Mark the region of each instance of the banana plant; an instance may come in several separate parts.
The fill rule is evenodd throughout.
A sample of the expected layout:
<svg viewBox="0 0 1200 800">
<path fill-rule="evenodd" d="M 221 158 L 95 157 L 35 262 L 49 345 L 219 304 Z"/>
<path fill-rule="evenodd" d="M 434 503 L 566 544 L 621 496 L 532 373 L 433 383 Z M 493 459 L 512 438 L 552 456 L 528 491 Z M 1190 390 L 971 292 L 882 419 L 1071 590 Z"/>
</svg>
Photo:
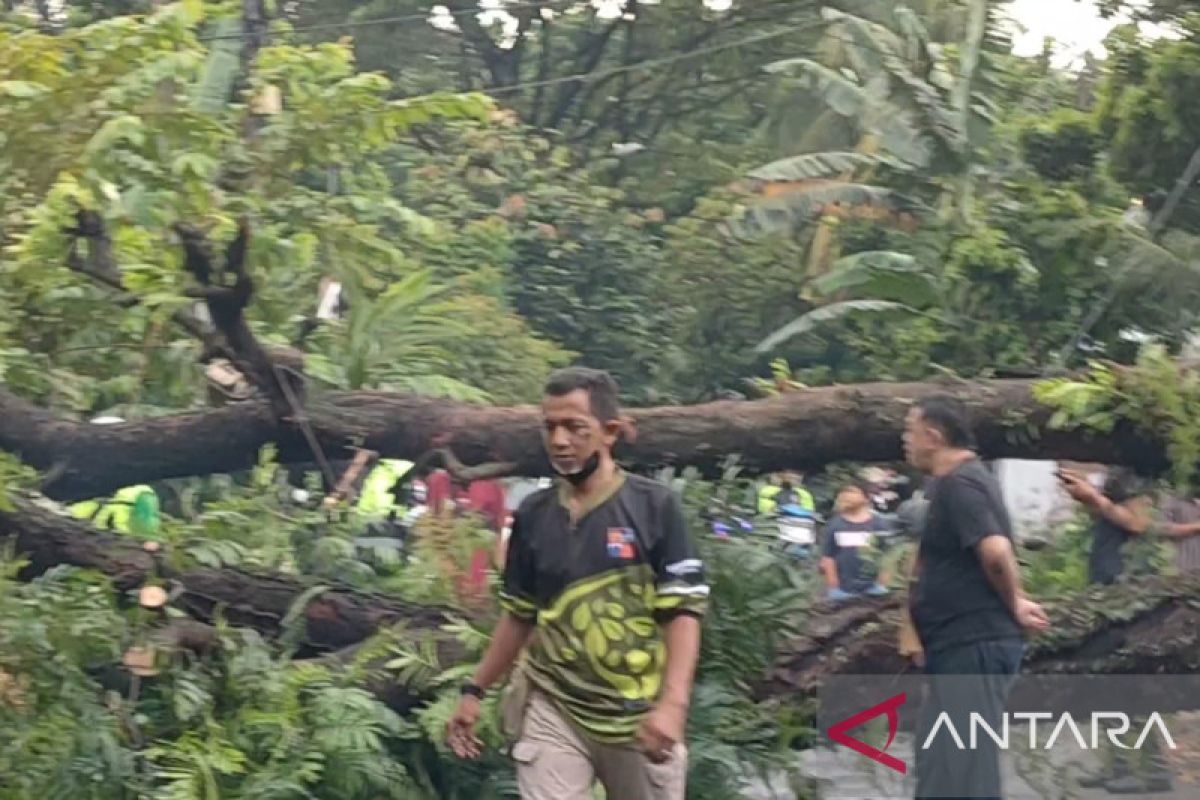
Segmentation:
<svg viewBox="0 0 1200 800">
<path fill-rule="evenodd" d="M 769 352 L 784 342 L 816 330 L 825 325 L 854 315 L 871 314 L 919 314 L 942 303 L 946 295 L 941 278 L 922 265 L 912 256 L 890 251 L 865 251 L 841 258 L 833 266 L 830 271 L 813 282 L 812 290 L 819 299 L 828 300 L 768 335 L 755 348 L 758 353 Z"/>
<path fill-rule="evenodd" d="M 819 145 L 824 136 L 810 136 L 814 129 L 840 136 L 845 146 L 837 150 L 813 150 L 754 169 L 747 176 L 763 184 L 789 184 L 768 194 L 769 198 L 743 209 L 737 228 L 746 234 L 791 231 L 810 223 L 828 207 L 872 208 L 895 213 L 921 211 L 925 206 L 893 189 L 873 184 L 872 179 L 882 167 L 897 172 L 917 173 L 928 182 L 963 173 L 971 148 L 980 138 L 979 122 L 989 123 L 994 107 L 974 85 L 987 23 L 986 4 L 973 1 L 967 32 L 960 45 L 961 63 L 955 70 L 941 45 L 932 42 L 919 16 L 903 6 L 893 9 L 888 25 L 828 7 L 822 13 L 829 25 L 821 59 L 793 58 L 771 64 L 765 70 L 786 80 L 792 107 L 817 98 L 822 113 L 811 121 L 799 144 L 806 149 Z M 777 113 L 792 113 L 794 108 L 784 106 Z"/>
</svg>

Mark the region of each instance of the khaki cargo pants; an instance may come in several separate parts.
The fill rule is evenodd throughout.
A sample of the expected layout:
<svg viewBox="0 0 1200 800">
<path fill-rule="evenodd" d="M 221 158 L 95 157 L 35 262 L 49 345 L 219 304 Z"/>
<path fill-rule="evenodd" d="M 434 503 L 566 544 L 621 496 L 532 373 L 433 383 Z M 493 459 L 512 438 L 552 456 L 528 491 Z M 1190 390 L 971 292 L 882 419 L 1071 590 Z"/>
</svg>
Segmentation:
<svg viewBox="0 0 1200 800">
<path fill-rule="evenodd" d="M 608 800 L 684 800 L 687 768 L 686 747 L 680 743 L 671 759 L 663 764 L 653 764 L 635 744 L 606 744 L 593 741 L 583 735 L 562 714 L 543 693 L 533 690 L 529 696 L 521 736 L 511 751 L 516 763 L 521 800 L 592 800 L 592 785 L 597 780 L 604 786 Z"/>
</svg>

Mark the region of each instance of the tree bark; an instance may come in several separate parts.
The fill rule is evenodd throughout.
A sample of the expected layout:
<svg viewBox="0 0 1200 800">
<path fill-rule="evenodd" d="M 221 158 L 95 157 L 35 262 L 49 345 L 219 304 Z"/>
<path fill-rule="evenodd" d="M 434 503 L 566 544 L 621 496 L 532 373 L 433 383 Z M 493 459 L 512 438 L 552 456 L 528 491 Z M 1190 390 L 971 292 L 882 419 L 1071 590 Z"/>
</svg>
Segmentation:
<svg viewBox="0 0 1200 800">
<path fill-rule="evenodd" d="M 1030 638 L 1021 671 L 1036 674 L 1192 674 L 1200 670 L 1200 575 L 1171 577 L 1149 577 L 1112 586 L 1098 587 L 1043 601 L 1052 622 L 1049 632 Z M 803 634 L 784 644 L 773 672 L 757 689 L 760 697 L 814 693 L 825 676 L 836 674 L 898 674 L 917 669 L 898 655 L 896 644 L 902 598 L 895 596 L 879 600 L 863 600 L 813 617 L 806 625 Z"/>
<path fill-rule="evenodd" d="M 0 511 L 0 536 L 14 538 L 18 552 L 30 560 L 24 577 L 32 577 L 62 563 L 95 569 L 110 576 L 118 590 L 131 590 L 156 575 L 177 585 L 175 604 L 199 621 L 210 622 L 219 614 L 233 624 L 252 628 L 270 637 L 281 635 L 289 611 L 295 614 L 302 656 L 318 656 L 328 664 L 346 660 L 358 644 L 383 628 L 402 623 L 407 631 L 436 638 L 440 663 L 449 667 L 465 658 L 463 647 L 439 631 L 451 616 L 448 609 L 419 605 L 334 585 L 308 596 L 303 608 L 294 608 L 315 585 L 290 576 L 249 574 L 235 569 L 191 569 L 177 573 L 129 539 L 96 532 L 43 500 L 19 494 L 10 497 L 10 508 Z M 1024 670 L 1036 673 L 1146 674 L 1195 672 L 1200 666 L 1200 576 L 1151 579 L 1092 590 L 1047 602 L 1053 630 L 1031 642 Z M 802 635 L 782 644 L 776 667 L 756 689 L 760 697 L 798 697 L 813 694 L 824 677 L 834 674 L 897 674 L 912 669 L 896 655 L 896 622 L 902 599 L 895 596 L 879 600 L 862 600 L 840 608 L 815 607 Z M 372 688 L 396 708 L 407 708 L 420 699 L 394 682 L 377 681 Z"/>
<path fill-rule="evenodd" d="M 169 555 L 152 554 L 131 538 L 99 532 L 41 498 L 11 493 L 9 508 L 0 510 L 0 535 L 14 540 L 17 552 L 29 562 L 21 577 L 29 579 L 63 563 L 97 570 L 109 576 L 118 590 L 127 591 L 141 586 L 153 578 L 175 583 L 179 590 L 174 604 L 200 621 L 211 622 L 219 615 L 235 625 L 252 628 L 272 638 L 281 634 L 289 610 L 296 614 L 302 633 L 299 643 L 306 652 L 334 651 L 359 643 L 383 627 L 402 622 L 412 630 L 435 632 L 450 619 L 450 609 L 408 603 L 393 597 L 359 591 L 327 581 L 274 574 L 254 574 L 235 569 L 191 568 L 181 572 L 171 569 Z M 462 649 L 447 640 L 441 653 L 447 660 L 461 658 Z M 293 609 L 294 602 L 310 590 L 314 592 L 303 609 Z M 319 593 L 314 587 L 325 586 Z"/>
<path fill-rule="evenodd" d="M 1163 471 L 1167 463 L 1162 444 L 1125 425 L 1106 436 L 1048 429 L 1049 410 L 1032 398 L 1033 380 L 998 380 L 976 382 L 860 384 L 803 390 L 764 400 L 717 402 L 693 406 L 638 409 L 629 413 L 637 428 L 636 441 L 619 445 L 617 457 L 629 467 L 695 467 L 708 476 L 719 474 L 734 454 L 747 474 L 786 469 L 813 469 L 835 461 L 877 462 L 902 459 L 901 438 L 904 417 L 912 400 L 937 392 L 957 396 L 970 408 L 983 457 L 1061 459 L 1126 464 L 1147 472 Z M 55 472 L 43 490 L 53 499 L 68 500 L 105 495 L 126 485 L 176 477 L 239 471 L 253 466 L 261 448 L 274 442 L 284 463 L 311 461 L 312 452 L 297 426 L 278 420 L 265 400 L 105 426 L 64 421 L 0 389 L 0 446 L 34 467 Z M 354 447 L 368 447 L 385 457 L 415 459 L 435 448 L 448 447 L 466 464 L 494 461 L 513 462 L 514 474 L 543 475 L 549 471 L 542 449 L 539 414 L 535 407 L 492 408 L 399 394 L 359 391 L 307 397 L 307 420 L 329 459 L 351 458 Z"/>
</svg>

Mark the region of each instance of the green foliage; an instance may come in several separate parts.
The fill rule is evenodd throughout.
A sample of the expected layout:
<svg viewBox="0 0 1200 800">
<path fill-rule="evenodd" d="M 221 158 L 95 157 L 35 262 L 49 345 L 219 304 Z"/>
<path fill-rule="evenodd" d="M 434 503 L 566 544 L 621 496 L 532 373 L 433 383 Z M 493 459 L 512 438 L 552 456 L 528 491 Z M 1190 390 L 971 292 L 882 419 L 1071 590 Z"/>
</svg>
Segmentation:
<svg viewBox="0 0 1200 800">
<path fill-rule="evenodd" d="M 902 312 L 911 313 L 914 309 L 899 303 L 881 300 L 849 300 L 823 305 L 775 331 L 755 348 L 760 352 L 768 352 L 777 345 L 791 338 L 808 333 L 825 324 L 842 319 L 853 314 L 873 314 Z"/>
<path fill-rule="evenodd" d="M 725 225 L 733 208 L 730 197 L 721 195 L 703 200 L 690 215 L 674 222 L 666 228 L 664 283 L 670 287 L 660 302 L 675 310 L 671 339 L 679 348 L 678 353 L 657 356 L 669 362 L 669 392 L 686 400 L 702 398 L 737 386 L 748 373 L 767 368 L 768 360 L 755 355 L 753 348 L 765 335 L 811 307 L 800 296 L 802 281 L 795 267 L 804 257 L 805 246 L 779 235 L 744 242 L 727 234 Z"/>
<path fill-rule="evenodd" d="M 1022 578 L 1024 586 L 1031 596 L 1042 598 L 1082 591 L 1088 584 L 1088 560 L 1093 538 L 1090 519 L 1085 515 L 1080 515 L 1067 526 L 1055 531 L 1052 546 L 1032 553 L 1021 553 Z"/>
<path fill-rule="evenodd" d="M 461 763 L 445 752 L 444 724 L 458 701 L 458 686 L 488 643 L 488 620 L 455 619 L 440 632 L 463 645 L 469 660 L 457 666 L 441 663 L 432 637 L 396 627 L 367 642 L 345 668 L 297 659 L 288 634 L 272 645 L 251 632 L 220 624 L 217 651 L 201 656 L 161 651 L 154 675 L 131 680 L 119 665 L 123 652 L 148 641 L 141 610 L 121 610 L 108 580 L 71 568 L 59 568 L 28 584 L 14 580 L 20 562 L 6 562 L 0 578 L 0 722 L 17 734 L 0 744 L 0 763 L 15 800 L 43 795 L 116 800 L 130 796 L 185 798 L 329 797 L 334 798 L 513 797 L 512 766 L 502 757 L 496 694 L 488 698 L 480 731 L 491 752 L 481 763 Z M 702 550 L 712 569 L 713 613 L 705 622 L 704 651 L 689 723 L 692 796 L 700 799 L 733 798 L 745 774 L 784 765 L 790 748 L 812 739 L 808 719 L 773 702 L 752 701 L 749 686 L 766 668 L 775 649 L 806 617 L 812 578 L 765 550 L 702 539 Z M 230 489 L 228 498 L 199 513 L 190 527 L 172 523 L 174 542 L 191 542 L 189 553 L 224 542 L 225 530 L 203 526 L 215 518 L 235 527 L 242 544 L 239 564 L 265 565 L 272 549 L 293 549 L 281 562 L 301 565 L 309 575 L 320 570 L 305 563 L 303 516 L 285 520 L 264 500 L 276 492 L 277 473 L 267 452 L 244 490 Z M 361 688 L 381 681 L 401 683 L 434 698 L 403 720 Z M 741 483 L 708 484 L 690 479 L 686 509 L 699 532 L 699 511 L 715 494 L 746 490 Z M 444 550 L 419 546 L 417 571 L 437 573 L 430 561 Z M 316 584 L 293 604 L 289 617 L 299 618 L 305 604 L 325 588 Z M 283 530 L 254 539 L 249 531 L 268 522 Z M 349 561 L 335 570 L 345 579 Z M 419 602 L 446 598 L 416 595 Z"/>
<path fill-rule="evenodd" d="M 39 481 L 39 477 L 36 471 L 26 466 L 13 455 L 6 453 L 0 453 L 0 511 L 7 510 L 9 506 L 11 493 L 26 489 L 35 489 Z"/>
<path fill-rule="evenodd" d="M 826 152 L 804 154 L 776 161 L 757 168 L 747 173 L 748 178 L 764 181 L 798 181 L 828 176 L 850 171 L 863 167 L 881 163 L 881 159 L 868 155 L 851 152 Z"/>
<path fill-rule="evenodd" d="M 1086 176 L 1094 168 L 1101 144 L 1092 119 L 1082 112 L 1071 110 L 1061 110 L 1049 119 L 1024 129 L 1021 134 L 1021 143 L 1025 160 L 1039 175 L 1048 180 L 1059 181 Z"/>
<path fill-rule="evenodd" d="M 113 606 L 114 593 L 108 581 L 71 568 L 59 568 L 27 584 L 13 580 L 20 562 L 4 561 L 0 601 L 0 719 L 7 734 L 0 743 L 6 798 L 75 797 L 103 800 L 131 797 L 207 798 L 326 797 L 337 798 L 434 797 L 420 792 L 395 752 L 421 737 L 421 731 L 341 676 L 312 662 L 293 662 L 251 633 L 222 628 L 218 653 L 201 659 L 173 655 L 139 688 L 114 668 L 124 649 L 140 640 L 131 616 Z"/>
<path fill-rule="evenodd" d="M 186 406 L 202 397 L 194 349 L 169 322 L 171 313 L 190 306 L 172 226 L 180 220 L 209 229 L 216 242 L 229 239 L 236 216 L 249 215 L 252 226 L 251 268 L 255 279 L 254 324 L 264 338 L 288 342 L 301 315 L 314 307 L 321 278 L 341 279 L 352 306 L 347 325 L 318 333 L 311 359 L 315 374 L 338 387 L 387 387 L 473 399 L 515 400 L 508 367 L 520 361 L 522 378 L 537 378 L 566 358 L 556 347 L 534 336 L 513 311 L 494 300 L 479 279 L 438 282 L 400 249 L 403 232 L 431 224 L 393 199 L 391 182 L 379 163 L 411 128 L 438 120 L 484 117 L 490 105 L 479 96 L 442 94 L 394 101 L 392 84 L 380 74 L 357 72 L 347 44 L 264 47 L 239 96 L 226 99 L 239 67 L 220 38 L 207 51 L 198 37 L 196 3 L 165 6 L 144 19 L 118 18 L 52 35 L 0 32 L 0 81 L 15 100 L 0 111 L 6 134 L 0 143 L 4 203 L 0 243 L 13 258 L 0 267 L 11 324 L 23 330 L 23 348 L 0 346 L 0 366 L 7 383 L 48 404 L 86 412 L 122 404 Z M 101 211 L 110 233 L 117 276 L 141 304 L 122 310 L 115 324 L 106 292 L 64 268 L 69 245 L 63 234 L 80 205 Z M 498 333 L 512 344 L 512 357 L 490 365 L 477 355 Z M 278 113 L 255 114 L 262 98 L 276 91 L 284 98 Z M 217 18 L 211 30 L 225 31 L 227 19 Z M 491 382 L 506 384 L 493 396 Z"/>
<path fill-rule="evenodd" d="M 1036 399 L 1056 409 L 1051 424 L 1060 427 L 1086 427 L 1108 434 L 1119 424 L 1129 425 L 1164 442 L 1171 469 L 1171 476 L 1176 487 L 1185 490 L 1195 485 L 1197 468 L 1200 463 L 1200 425 L 1196 421 L 1200 412 L 1200 376 L 1175 362 L 1161 346 L 1147 346 L 1139 357 L 1137 366 L 1116 371 L 1105 365 L 1095 365 L 1085 380 L 1057 379 L 1041 382 L 1035 392 Z"/>
<path fill-rule="evenodd" d="M 1200 120 L 1188 99 L 1199 89 L 1200 44 L 1197 40 L 1200 17 L 1190 16 L 1183 23 L 1183 39 L 1143 39 L 1131 25 L 1115 29 L 1106 42 L 1115 55 L 1100 87 L 1100 101 L 1097 111 L 1100 129 L 1108 138 L 1110 164 L 1114 176 L 1136 193 L 1166 192 L 1173 186 L 1194 152 L 1200 129 Z M 1176 216 L 1176 223 L 1193 232 L 1200 230 L 1200 201 L 1193 192 L 1186 196 Z"/>
<path fill-rule="evenodd" d="M 611 370 L 631 398 L 642 398 L 657 376 L 654 365 L 667 343 L 668 309 L 660 304 L 662 259 L 654 213 L 639 214 L 625 207 L 623 193 L 597 184 L 574 163 L 569 150 L 555 139 L 503 122 L 494 126 L 454 125 L 439 131 L 447 145 L 432 153 L 413 146 L 400 152 L 398 184 L 408 205 L 438 222 L 436 236 L 410 236 L 409 252 L 431 265 L 442 279 L 481 280 L 490 273 L 496 276 L 487 290 L 495 307 L 507 306 L 517 311 L 540 336 L 564 349 L 550 354 L 560 364 L 568 351 L 591 366 Z M 489 333 L 487 313 L 462 317 L 480 334 Z M 507 363 L 520 372 L 524 354 L 516 352 Z"/>
</svg>

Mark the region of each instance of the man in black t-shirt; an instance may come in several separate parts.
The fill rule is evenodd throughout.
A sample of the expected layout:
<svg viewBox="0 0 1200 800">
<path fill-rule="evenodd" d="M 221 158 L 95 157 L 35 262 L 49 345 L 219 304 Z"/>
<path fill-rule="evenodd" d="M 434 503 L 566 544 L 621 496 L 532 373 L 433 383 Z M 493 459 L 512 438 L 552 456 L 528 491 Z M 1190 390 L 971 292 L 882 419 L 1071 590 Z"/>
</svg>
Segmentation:
<svg viewBox="0 0 1200 800">
<path fill-rule="evenodd" d="M 907 416 L 903 441 L 908 461 L 931 476 L 926 491 L 929 502 L 910 599 L 910 610 L 924 653 L 926 673 L 934 676 L 918 734 L 916 797 L 1001 797 L 999 751 L 983 736 L 977 750 L 957 750 L 947 736 L 928 738 L 939 714 L 948 713 L 958 730 L 967 729 L 970 713 L 978 713 L 997 731 L 1008 694 L 1024 654 L 1023 630 L 1044 630 L 1050 623 L 1042 608 L 1024 595 L 1014 549 L 1012 525 L 997 481 L 974 453 L 974 440 L 964 408 L 950 397 L 930 397 L 917 402 Z"/>
<path fill-rule="evenodd" d="M 525 654 L 517 676 L 530 687 L 526 700 L 517 704 L 513 756 L 523 800 L 589 800 L 593 782 L 599 781 L 613 800 L 684 800 L 687 757 L 683 737 L 700 639 L 700 622 L 709 596 L 702 561 L 685 526 L 679 498 L 668 486 L 620 471 L 611 454 L 622 429 L 615 382 L 604 372 L 576 368 L 552 375 L 542 405 L 544 444 L 560 483 L 527 497 L 514 516 L 500 594 L 503 613 L 489 647 L 448 727 L 449 746 L 461 757 L 478 757 L 481 744 L 474 731 L 480 712 L 479 697 Z"/>
</svg>

